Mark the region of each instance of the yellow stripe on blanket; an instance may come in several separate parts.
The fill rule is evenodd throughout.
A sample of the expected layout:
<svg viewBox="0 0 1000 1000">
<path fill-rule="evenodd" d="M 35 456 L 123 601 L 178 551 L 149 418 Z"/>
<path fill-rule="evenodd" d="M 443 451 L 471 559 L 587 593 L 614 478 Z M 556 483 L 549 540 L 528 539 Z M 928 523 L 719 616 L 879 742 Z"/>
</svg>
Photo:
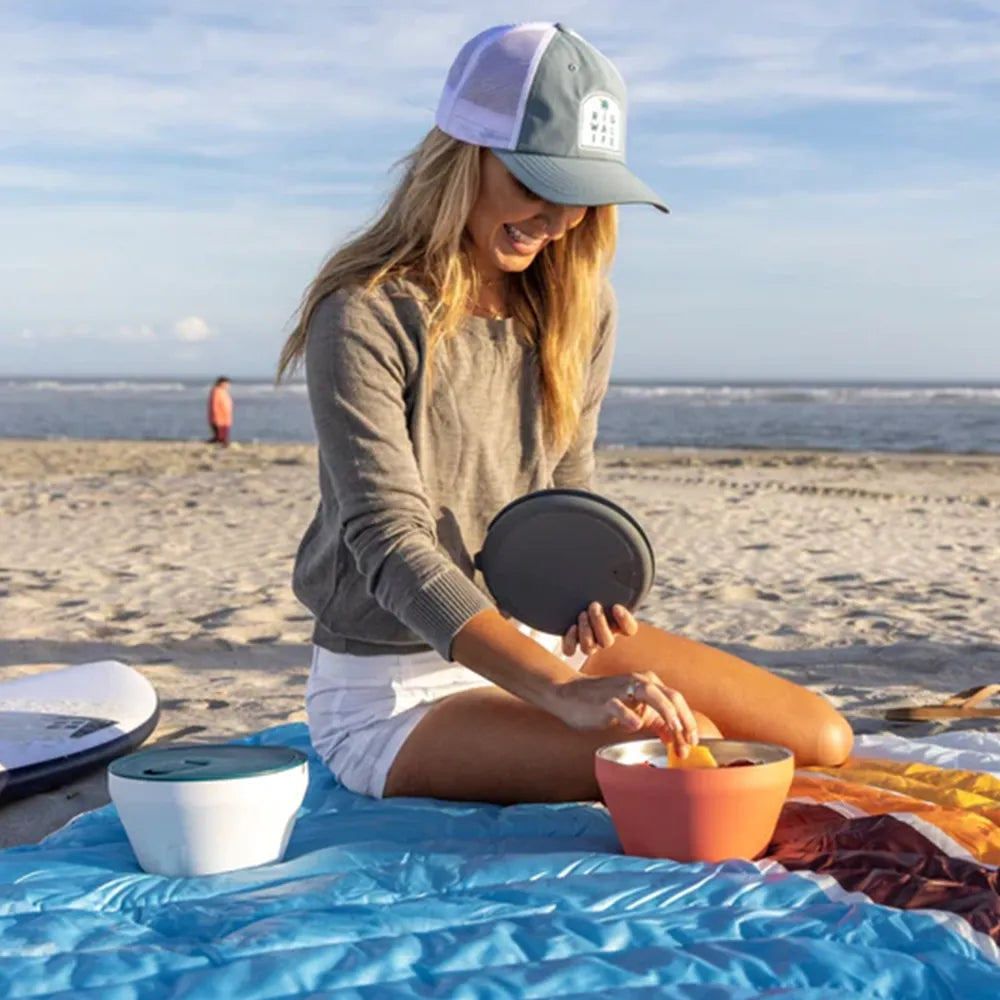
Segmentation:
<svg viewBox="0 0 1000 1000">
<path fill-rule="evenodd" d="M 798 770 L 789 793 L 790 798 L 803 797 L 826 803 L 840 801 L 868 815 L 911 813 L 941 830 L 982 863 L 1000 866 L 1000 780 L 981 773 L 948 769 L 917 763 L 861 758 L 853 758 L 839 768 L 807 768 Z"/>
<path fill-rule="evenodd" d="M 883 788 L 923 800 L 965 809 L 973 809 L 987 815 L 993 812 L 992 819 L 1000 825 L 1000 779 L 986 773 L 940 767 L 923 763 L 871 758 L 851 758 L 840 768 L 808 768 L 804 770 L 826 773 L 834 777 Z"/>
</svg>

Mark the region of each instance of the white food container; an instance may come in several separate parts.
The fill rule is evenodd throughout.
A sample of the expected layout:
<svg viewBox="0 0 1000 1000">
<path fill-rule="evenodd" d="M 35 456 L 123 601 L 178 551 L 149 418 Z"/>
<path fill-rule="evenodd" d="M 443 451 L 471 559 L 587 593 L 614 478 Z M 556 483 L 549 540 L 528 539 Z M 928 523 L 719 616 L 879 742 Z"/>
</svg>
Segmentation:
<svg viewBox="0 0 1000 1000">
<path fill-rule="evenodd" d="M 210 744 L 147 749 L 116 760 L 108 768 L 108 790 L 141 867 L 150 873 L 172 876 L 209 875 L 281 860 L 308 784 L 306 754 L 289 747 Z"/>
</svg>

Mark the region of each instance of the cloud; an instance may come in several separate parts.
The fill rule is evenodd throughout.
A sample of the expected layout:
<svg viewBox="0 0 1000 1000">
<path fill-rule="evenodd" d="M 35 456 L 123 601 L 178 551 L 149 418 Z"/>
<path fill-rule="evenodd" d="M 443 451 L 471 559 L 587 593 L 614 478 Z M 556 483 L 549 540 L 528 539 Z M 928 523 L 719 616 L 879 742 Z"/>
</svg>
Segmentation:
<svg viewBox="0 0 1000 1000">
<path fill-rule="evenodd" d="M 15 0 L 0 7 L 0 33 L 8 42 L 0 74 L 0 198 L 43 204 L 69 203 L 191 205 L 348 204 L 384 183 L 389 165 L 428 128 L 447 67 L 461 43 L 486 24 L 539 17 L 535 3 L 486 0 L 476 5 L 390 0 L 369 7 L 293 0 L 275 6 L 256 0 L 163 0 L 154 6 L 109 1 L 95 6 Z M 681 123 L 690 135 L 730 129 L 738 119 L 782 134 L 748 137 L 729 148 L 677 150 L 653 165 L 756 170 L 760 165 L 801 169 L 790 149 L 836 164 L 828 134 L 817 129 L 792 141 L 775 116 L 851 106 L 906 116 L 907 141 L 937 134 L 943 120 L 992 115 L 994 89 L 1000 82 L 1000 22 L 988 6 L 960 7 L 942 0 L 840 0 L 765 0 L 753 5 L 731 0 L 672 5 L 666 18 L 659 0 L 637 0 L 618 10 L 596 0 L 563 0 L 560 16 L 604 48 L 624 70 L 634 111 L 632 147 Z"/>
<path fill-rule="evenodd" d="M 329 250 L 367 218 L 386 194 L 392 164 L 429 126 L 446 69 L 461 43 L 486 25 L 550 15 L 528 0 L 386 0 L 374 5 L 333 4 L 319 0 L 159 0 L 155 3 L 10 0 L 0 5 L 0 122 L 0 228 L 16 251 L 0 259 L 0 366 L 37 371 L 42 354 L 71 365 L 162 371 L 184 350 L 191 371 L 242 364 L 270 371 L 300 295 Z M 674 209 L 666 222 L 626 208 L 618 267 L 625 321 L 650 333 L 621 338 L 624 358 L 632 350 L 637 370 L 671 370 L 661 328 L 718 332 L 702 368 L 793 336 L 794 317 L 839 316 L 849 304 L 895 330 L 947 322 L 960 343 L 993 328 L 1000 305 L 987 273 L 997 265 L 995 200 L 1000 182 L 995 107 L 1000 78 L 1000 2 L 943 0 L 709 0 L 665 5 L 661 0 L 560 0 L 558 16 L 600 46 L 623 69 L 631 98 L 629 161 Z M 712 320 L 726 300 L 742 307 Z M 59 352 L 40 349 L 58 338 Z"/>
<path fill-rule="evenodd" d="M 128 205 L 0 206 L 0 229 L 18 252 L 0 256 L 0 288 L 4 304 L 0 330 L 59 328 L 77 332 L 82 325 L 108 330 L 145 323 L 173 341 L 173 325 L 178 319 L 195 314 L 221 330 L 271 329 L 277 337 L 293 312 L 304 289 L 332 247 L 364 218 L 359 205 L 343 211 L 311 208 L 167 208 Z"/>
<path fill-rule="evenodd" d="M 175 338 L 183 342 L 192 343 L 203 341 L 212 337 L 215 333 L 204 319 L 198 316 L 189 316 L 177 321 L 172 328 Z"/>
<path fill-rule="evenodd" d="M 721 72 L 703 81 L 643 80 L 630 90 L 631 99 L 638 103 L 673 106 L 710 105 L 766 105 L 775 109 L 799 106 L 841 103 L 896 104 L 933 104 L 958 102 L 958 94 L 945 88 L 920 87 L 911 85 L 846 80 L 835 75 L 757 69 L 752 75 L 745 72 Z"/>
<path fill-rule="evenodd" d="M 671 168 L 724 169 L 755 170 L 764 169 L 800 170 L 818 168 L 821 164 L 819 157 L 804 145 L 772 142 L 746 133 L 721 133 L 685 131 L 662 133 L 650 144 L 655 162 Z"/>
<path fill-rule="evenodd" d="M 108 338 L 117 340 L 133 342 L 145 342 L 157 340 L 157 336 L 152 326 L 148 324 L 141 324 L 137 326 L 124 325 L 118 328 L 116 335 Z"/>
<path fill-rule="evenodd" d="M 183 148 L 192 140 L 222 135 L 273 138 L 374 122 L 391 125 L 427 117 L 455 43 L 476 15 L 436 11 L 433 17 L 421 17 L 406 4 L 380 4 L 378 10 L 299 2 L 272 9 L 264 4 L 237 6 L 213 0 L 193 4 L 175 1 L 161 5 L 157 15 L 102 20 L 46 18 L 44 6 L 36 11 L 29 4 L 0 13 L 0 27 L 7 42 L 5 59 L 0 67 L 0 116 L 13 127 L 7 137 L 88 146 L 114 142 L 130 148 Z"/>
<path fill-rule="evenodd" d="M 538 17 L 534 3 L 422 4 L 397 0 L 367 7 L 296 0 L 279 5 L 221 0 L 171 0 L 146 13 L 121 10 L 104 18 L 46 14 L 46 5 L 16 4 L 0 14 L 7 55 L 0 68 L 0 115 L 8 124 L 6 144 L 28 141 L 64 147 L 150 149 L 182 155 L 191 148 L 228 144 L 261 152 L 297 137 L 349 147 L 356 130 L 422 130 L 429 122 L 446 69 L 462 41 L 487 24 Z M 994 20 L 964 18 L 950 5 L 919 0 L 845 0 L 833 6 L 824 0 L 774 0 L 750 5 L 731 0 L 672 6 L 666 18 L 659 0 L 636 1 L 611 14 L 602 3 L 567 3 L 564 18 L 608 50 L 625 71 L 633 102 L 664 106 L 791 107 L 843 102 L 928 104 L 960 103 L 1000 82 L 1000 29 Z"/>
<path fill-rule="evenodd" d="M 1000 370 L 1000 345 L 995 336 L 995 314 L 1000 305 L 995 277 L 1000 267 L 1000 175 L 963 173 L 919 186 L 892 185 L 735 197 L 693 214 L 678 213 L 666 222 L 633 212 L 623 218 L 620 254 L 614 276 L 620 304 L 620 333 L 615 362 L 618 377 L 672 374 L 676 377 L 989 379 Z"/>
<path fill-rule="evenodd" d="M 11 340 L 39 342 L 57 341 L 65 343 L 70 341 L 89 342 L 149 343 L 158 340 L 156 332 L 152 325 L 145 323 L 135 325 L 129 324 L 107 327 L 99 327 L 88 324 L 74 324 L 56 323 L 41 328 L 24 327 L 7 335 Z"/>
</svg>

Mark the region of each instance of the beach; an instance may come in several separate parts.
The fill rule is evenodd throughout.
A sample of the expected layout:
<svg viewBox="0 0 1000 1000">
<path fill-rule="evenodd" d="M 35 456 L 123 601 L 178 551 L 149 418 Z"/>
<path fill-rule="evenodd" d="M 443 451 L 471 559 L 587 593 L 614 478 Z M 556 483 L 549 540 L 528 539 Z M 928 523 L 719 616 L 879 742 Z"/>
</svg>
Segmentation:
<svg viewBox="0 0 1000 1000">
<path fill-rule="evenodd" d="M 657 580 L 638 617 L 687 636 L 721 646 L 820 691 L 848 713 L 857 731 L 926 732 L 933 724 L 888 724 L 881 715 L 889 705 L 929 703 L 967 687 L 1000 679 L 1000 456 L 716 450 L 608 449 L 600 451 L 597 489 L 632 512 L 650 534 L 657 560 Z M 139 669 L 156 686 L 161 702 L 160 722 L 147 744 L 228 740 L 283 722 L 302 721 L 311 620 L 290 590 L 292 560 L 317 498 L 315 448 L 306 444 L 238 444 L 223 450 L 192 442 L 0 440 L 0 679 L 101 659 L 118 659 Z M 107 803 L 105 776 L 99 772 L 65 787 L 0 807 L 0 847 L 35 842 L 79 813 Z"/>
</svg>

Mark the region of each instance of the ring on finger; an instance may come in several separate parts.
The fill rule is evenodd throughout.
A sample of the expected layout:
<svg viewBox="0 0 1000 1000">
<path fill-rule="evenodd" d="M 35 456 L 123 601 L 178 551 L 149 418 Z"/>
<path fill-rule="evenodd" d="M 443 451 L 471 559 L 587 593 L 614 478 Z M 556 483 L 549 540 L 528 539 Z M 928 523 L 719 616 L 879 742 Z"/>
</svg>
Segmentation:
<svg viewBox="0 0 1000 1000">
<path fill-rule="evenodd" d="M 632 701 L 637 701 L 637 681 L 633 679 L 629 681 L 626 690 L 626 698 Z"/>
</svg>

